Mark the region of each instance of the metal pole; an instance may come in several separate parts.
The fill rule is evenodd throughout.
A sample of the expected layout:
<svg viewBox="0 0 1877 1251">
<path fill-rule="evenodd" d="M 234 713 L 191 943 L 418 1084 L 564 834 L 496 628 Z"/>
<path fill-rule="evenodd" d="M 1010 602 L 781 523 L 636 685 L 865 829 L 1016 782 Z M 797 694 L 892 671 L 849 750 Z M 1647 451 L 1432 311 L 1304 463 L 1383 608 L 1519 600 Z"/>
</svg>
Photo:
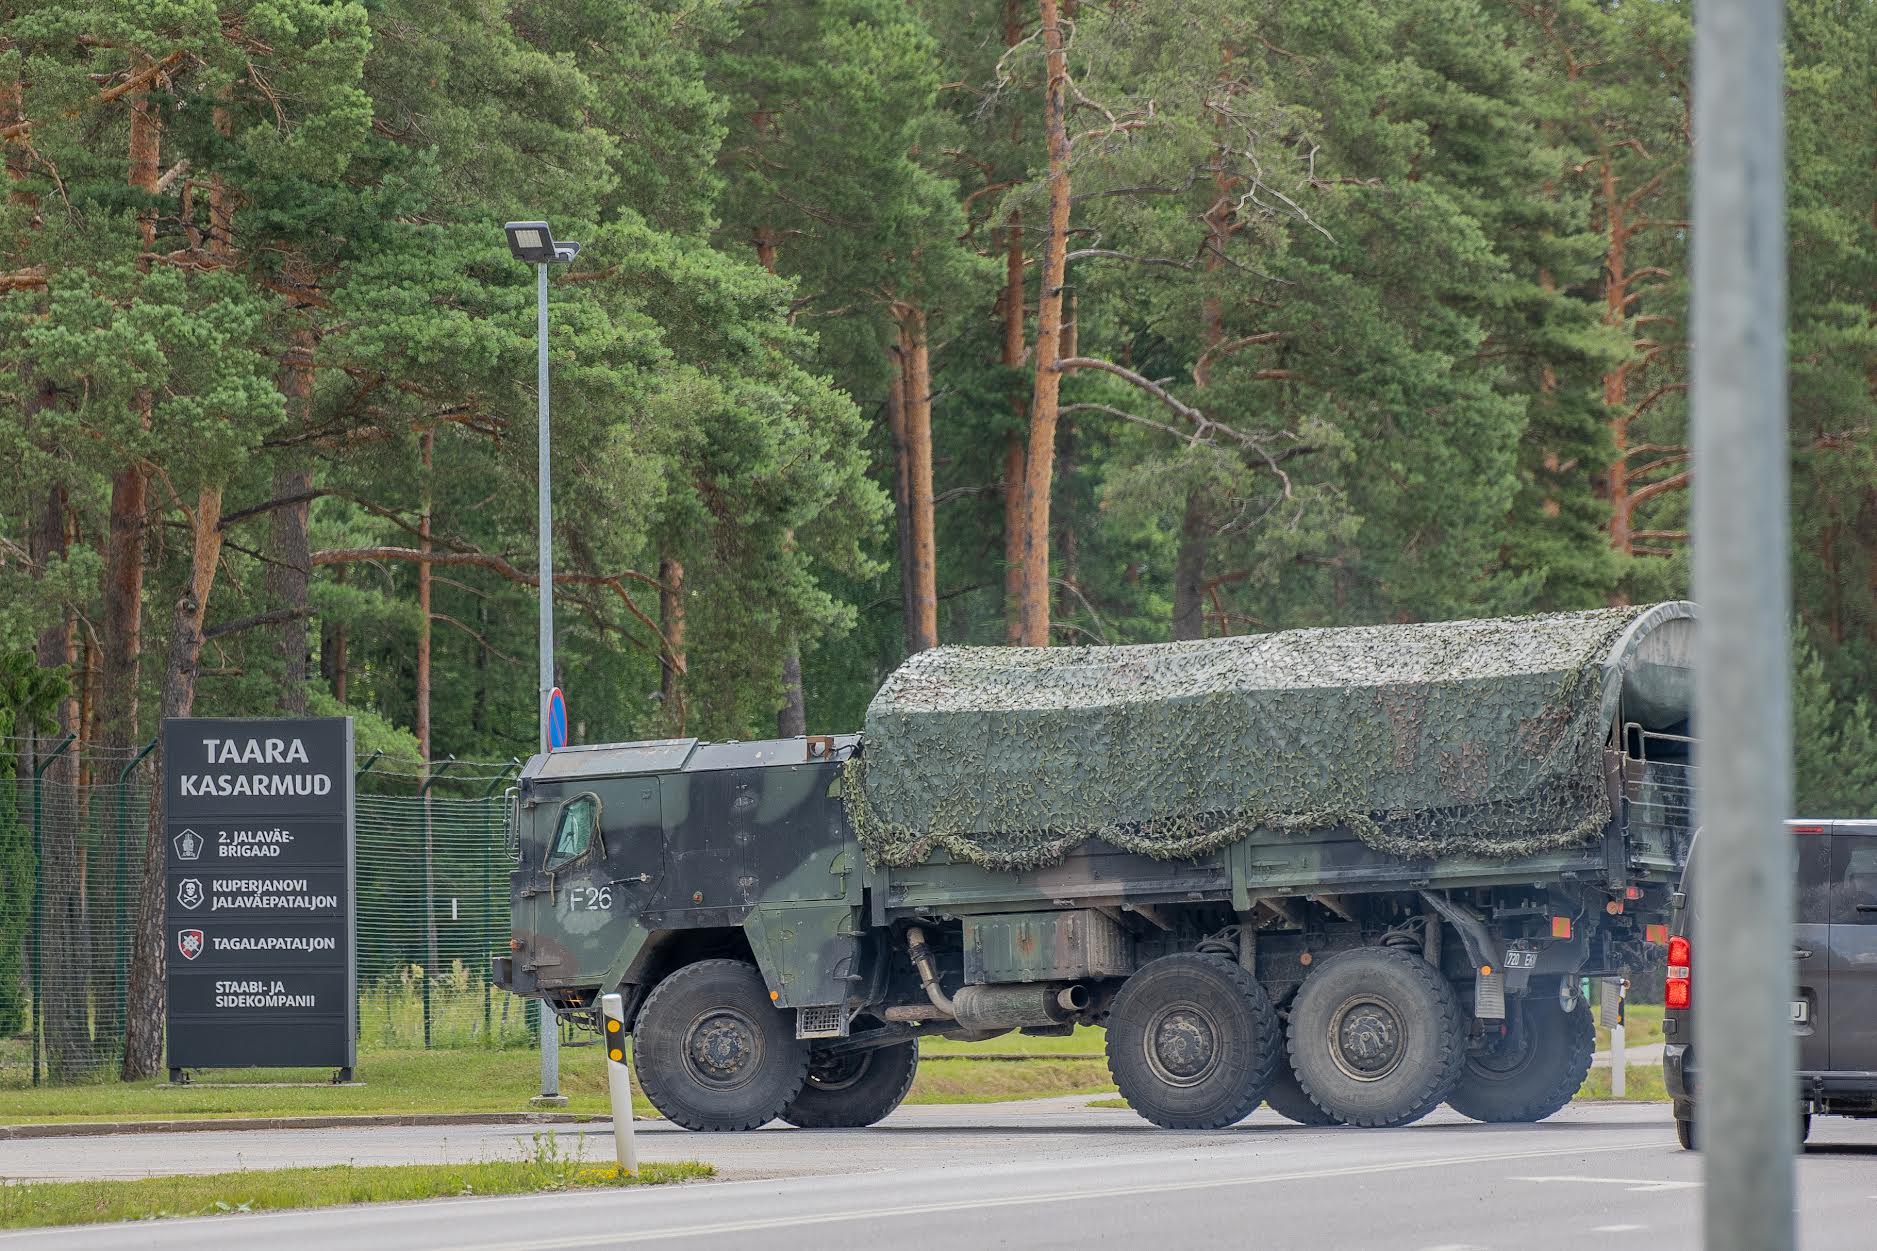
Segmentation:
<svg viewBox="0 0 1877 1251">
<path fill-rule="evenodd" d="M 1704 1239 L 1710 1251 L 1790 1251 L 1794 1244 L 1793 1167 L 1798 1109 L 1790 1015 L 1794 855 L 1782 824 L 1791 813 L 1785 264 L 1780 0 L 1699 0 L 1694 29 L 1694 158 L 1692 224 L 1692 401 L 1694 590 L 1703 612 L 1697 647 L 1695 726 L 1699 737 L 1696 800 L 1702 863 L 1696 877 L 1695 982 L 1696 1133 L 1704 1152 Z"/>
<path fill-rule="evenodd" d="M 43 854 L 43 820 L 42 781 L 44 773 L 64 752 L 76 737 L 68 732 L 47 757 L 36 763 L 33 772 L 34 927 L 32 940 L 33 960 L 32 980 L 33 1018 L 31 1082 L 35 1087 L 41 1084 L 44 1043 L 43 1020 L 47 1003 L 43 975 L 45 868 Z"/>
<path fill-rule="evenodd" d="M 481 861 L 482 875 L 482 906 L 479 917 L 485 947 L 482 998 L 483 1038 L 485 1046 L 493 1046 L 491 999 L 491 986 L 487 963 L 489 951 L 497 936 L 497 928 L 494 924 L 496 905 L 493 894 L 492 847 L 494 832 L 487 802 L 521 763 L 511 757 L 511 762 L 499 772 L 483 793 L 483 840 Z"/>
<path fill-rule="evenodd" d="M 422 980 L 422 998 L 423 1047 L 427 1050 L 432 1046 L 433 1018 L 432 981 L 440 965 L 436 941 L 433 827 L 430 794 L 431 787 L 457 762 L 453 754 L 434 769 L 426 762 L 426 777 L 420 789 L 424 826 L 425 939 L 425 974 Z"/>
<path fill-rule="evenodd" d="M 554 661 L 549 369 L 548 358 L 548 264 L 537 264 L 538 517 L 539 581 L 539 682 L 538 701 L 539 751 L 549 751 L 548 704 L 554 681 Z M 543 999 L 540 1014 L 540 1100 L 560 1101 L 558 1020 Z"/>
<path fill-rule="evenodd" d="M 357 785 L 362 778 L 373 769 L 385 753 L 380 749 L 372 752 L 362 765 L 355 770 L 354 783 L 355 799 Z M 362 993 L 355 992 L 354 1014 L 355 1028 L 355 1039 L 362 1037 Z M 387 981 L 386 1002 L 386 1040 L 388 1045 L 390 1040 L 391 1004 Z M 355 950 L 353 959 L 356 963 L 357 955 Z"/>
</svg>

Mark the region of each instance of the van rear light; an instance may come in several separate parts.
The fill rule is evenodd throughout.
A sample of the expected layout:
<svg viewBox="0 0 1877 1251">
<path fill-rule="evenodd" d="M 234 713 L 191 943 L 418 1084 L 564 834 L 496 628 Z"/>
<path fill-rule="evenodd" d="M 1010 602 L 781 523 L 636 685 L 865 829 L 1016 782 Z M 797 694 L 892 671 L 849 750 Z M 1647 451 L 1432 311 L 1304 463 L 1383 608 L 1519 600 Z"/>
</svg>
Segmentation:
<svg viewBox="0 0 1877 1251">
<path fill-rule="evenodd" d="M 1669 939 L 1664 1001 L 1666 1008 L 1686 1010 L 1691 1006 L 1691 945 L 1687 937 L 1678 935 Z"/>
<path fill-rule="evenodd" d="M 1825 827 L 1821 825 L 1795 825 L 1789 826 L 1790 831 L 1795 834 L 1825 834 Z"/>
</svg>

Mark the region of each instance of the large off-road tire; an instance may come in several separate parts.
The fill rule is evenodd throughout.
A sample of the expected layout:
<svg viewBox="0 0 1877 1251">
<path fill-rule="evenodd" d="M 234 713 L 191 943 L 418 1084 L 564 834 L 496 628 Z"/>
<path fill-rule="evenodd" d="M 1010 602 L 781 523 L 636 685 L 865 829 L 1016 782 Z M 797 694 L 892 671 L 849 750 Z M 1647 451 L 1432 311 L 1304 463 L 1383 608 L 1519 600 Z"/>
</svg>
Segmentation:
<svg viewBox="0 0 1877 1251">
<path fill-rule="evenodd" d="M 809 1066 L 809 1045 L 796 1039 L 790 1016 L 775 1007 L 756 968 L 741 961 L 717 959 L 686 965 L 664 978 L 645 1001 L 634 1030 L 633 1059 L 645 1097 L 672 1123 L 698 1131 L 752 1130 L 778 1117 L 802 1090 Z"/>
<path fill-rule="evenodd" d="M 1383 946 L 1343 952 L 1318 964 L 1302 985 L 1290 1010 L 1289 1056 L 1300 1085 L 1318 1107 L 1346 1124 L 1365 1127 L 1403 1126 L 1423 1117 L 1449 1094 L 1461 1073 L 1465 1058 L 1464 1018 L 1455 993 L 1436 969 L 1419 955 Z"/>
<path fill-rule="evenodd" d="M 1108 1016 L 1106 1049 L 1111 1076 L 1134 1111 L 1158 1126 L 1176 1129 L 1217 1129 L 1235 1124 L 1251 1113 L 1265 1096 L 1281 1058 L 1282 1028 L 1267 996 L 1255 979 L 1230 959 L 1186 952 L 1157 959 L 1130 976 L 1116 996 Z"/>
<path fill-rule="evenodd" d="M 1304 1126 L 1325 1127 L 1340 1124 L 1336 1117 L 1317 1105 L 1301 1087 L 1286 1055 L 1277 1066 L 1271 1086 L 1266 1092 L 1265 1101 L 1271 1109 L 1288 1120 Z"/>
<path fill-rule="evenodd" d="M 1462 1077 L 1447 1099 L 1449 1106 L 1472 1119 L 1484 1122 L 1537 1122 L 1568 1105 L 1590 1071 L 1596 1031 L 1590 1013 L 1581 1002 L 1566 1012 L 1553 984 L 1538 984 L 1518 999 L 1516 1028 L 1467 1056 Z"/>
<path fill-rule="evenodd" d="M 915 1079 L 918 1063 L 918 1043 L 910 1041 L 887 1047 L 835 1056 L 811 1055 L 807 1078 L 799 1094 L 781 1111 L 781 1119 L 800 1128 L 857 1128 L 874 1124 L 892 1112 L 903 1100 Z"/>
</svg>

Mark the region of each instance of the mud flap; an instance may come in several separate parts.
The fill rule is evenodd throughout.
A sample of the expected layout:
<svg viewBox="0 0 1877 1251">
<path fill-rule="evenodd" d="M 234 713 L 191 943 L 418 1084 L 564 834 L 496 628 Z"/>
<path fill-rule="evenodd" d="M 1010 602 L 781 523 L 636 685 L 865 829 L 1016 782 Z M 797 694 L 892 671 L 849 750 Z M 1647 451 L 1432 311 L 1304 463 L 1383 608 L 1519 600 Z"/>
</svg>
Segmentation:
<svg viewBox="0 0 1877 1251">
<path fill-rule="evenodd" d="M 1475 984 L 1474 1017 L 1487 1020 L 1503 1020 L 1506 1015 L 1505 976 L 1502 970 L 1495 968 L 1492 973 L 1478 976 Z"/>
<path fill-rule="evenodd" d="M 859 975 L 855 931 L 858 927 L 857 910 L 844 903 L 757 907 L 742 925 L 761 972 L 778 1008 L 820 1007 L 845 1004 Z"/>
</svg>

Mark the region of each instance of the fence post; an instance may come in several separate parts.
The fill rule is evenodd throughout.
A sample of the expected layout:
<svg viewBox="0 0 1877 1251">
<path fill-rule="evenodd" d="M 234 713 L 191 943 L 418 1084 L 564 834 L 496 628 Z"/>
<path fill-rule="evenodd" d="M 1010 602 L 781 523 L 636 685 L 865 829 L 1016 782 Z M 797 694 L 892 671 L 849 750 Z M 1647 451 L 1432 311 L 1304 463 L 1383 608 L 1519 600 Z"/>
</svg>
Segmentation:
<svg viewBox="0 0 1877 1251">
<path fill-rule="evenodd" d="M 481 918 L 484 944 L 493 941 L 495 929 L 493 923 L 495 911 L 491 862 L 493 831 L 487 802 L 520 765 L 518 758 L 511 757 L 511 762 L 498 773 L 484 792 L 482 861 L 483 879 Z M 485 1046 L 493 1046 L 490 970 L 486 967 L 483 971 L 482 1010 Z M 489 952 L 485 949 L 484 960 L 488 960 Z"/>
<path fill-rule="evenodd" d="M 424 834 L 425 936 L 425 962 L 422 991 L 424 1047 L 428 1050 L 432 1044 L 432 996 L 431 983 L 436 970 L 437 956 L 433 854 L 433 834 L 429 792 L 433 784 L 457 761 L 453 754 L 432 771 L 426 762 L 426 778 L 420 790 L 424 817 Z"/>
<path fill-rule="evenodd" d="M 47 757 L 36 762 L 33 772 L 33 800 L 34 911 L 32 991 L 33 995 L 33 1022 L 31 1080 L 34 1087 L 41 1084 L 44 1051 L 43 1018 L 45 1011 L 45 989 L 43 979 L 44 909 L 43 816 L 42 781 L 45 771 L 62 755 L 75 739 L 75 735 L 68 732 Z"/>
<path fill-rule="evenodd" d="M 125 812 L 126 788 L 131 775 L 156 747 L 159 740 L 153 737 L 120 772 L 117 782 L 117 887 L 119 903 L 118 912 L 118 949 L 116 997 L 120 1022 L 127 1022 L 127 967 L 129 944 L 125 939 L 130 917 L 131 894 L 126 888 L 129 872 L 127 849 L 128 832 Z"/>
<path fill-rule="evenodd" d="M 374 750 L 361 766 L 355 770 L 354 783 L 355 804 L 358 791 L 358 783 L 376 764 L 385 753 L 381 750 Z M 355 989 L 355 1039 L 361 1039 L 363 1018 L 362 1003 L 363 989 Z M 352 956 L 355 969 L 360 955 L 354 949 Z M 389 1020 L 389 1011 L 387 1007 L 387 1023 Z"/>
</svg>

